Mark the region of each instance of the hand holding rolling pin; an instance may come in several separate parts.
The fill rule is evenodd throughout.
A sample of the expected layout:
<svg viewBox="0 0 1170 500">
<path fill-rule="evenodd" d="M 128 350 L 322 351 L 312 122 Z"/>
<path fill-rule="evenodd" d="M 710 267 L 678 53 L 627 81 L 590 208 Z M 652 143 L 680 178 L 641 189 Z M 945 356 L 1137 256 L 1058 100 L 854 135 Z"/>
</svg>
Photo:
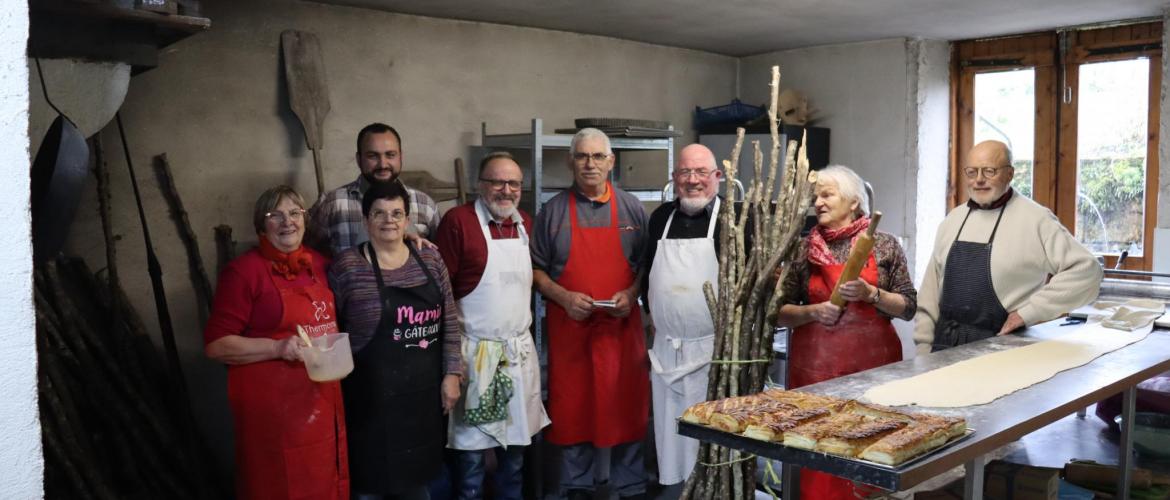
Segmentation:
<svg viewBox="0 0 1170 500">
<path fill-rule="evenodd" d="M 840 285 L 837 289 L 839 296 L 847 302 L 853 302 L 874 303 L 874 297 L 878 295 L 877 287 L 874 286 L 860 279 L 854 279 Z"/>
<path fill-rule="evenodd" d="M 855 302 L 876 303 L 880 293 L 875 287 L 859 279 L 860 272 L 869 259 L 875 240 L 875 234 L 882 215 L 881 211 L 875 211 L 871 217 L 870 223 L 865 233 L 859 235 L 855 241 L 830 299 L 831 303 L 841 308 L 845 307 L 848 302 Z"/>
<path fill-rule="evenodd" d="M 810 314 L 814 320 L 826 326 L 831 326 L 837 323 L 844 309 L 834 304 L 830 301 L 827 301 L 811 305 Z"/>
</svg>

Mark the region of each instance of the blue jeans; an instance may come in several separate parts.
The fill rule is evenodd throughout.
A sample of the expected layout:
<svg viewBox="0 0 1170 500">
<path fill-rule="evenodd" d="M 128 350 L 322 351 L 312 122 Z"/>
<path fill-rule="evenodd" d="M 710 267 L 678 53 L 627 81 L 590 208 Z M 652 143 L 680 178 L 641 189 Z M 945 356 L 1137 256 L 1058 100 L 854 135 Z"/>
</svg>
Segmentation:
<svg viewBox="0 0 1170 500">
<path fill-rule="evenodd" d="M 500 500 L 521 500 L 523 483 L 522 477 L 523 457 L 526 446 L 511 446 L 506 449 L 499 447 L 488 450 L 466 451 L 456 451 L 454 487 L 455 485 L 457 500 L 470 500 L 484 498 L 485 454 L 491 452 L 496 455 L 497 466 L 493 476 L 494 492 L 493 498 Z"/>
</svg>

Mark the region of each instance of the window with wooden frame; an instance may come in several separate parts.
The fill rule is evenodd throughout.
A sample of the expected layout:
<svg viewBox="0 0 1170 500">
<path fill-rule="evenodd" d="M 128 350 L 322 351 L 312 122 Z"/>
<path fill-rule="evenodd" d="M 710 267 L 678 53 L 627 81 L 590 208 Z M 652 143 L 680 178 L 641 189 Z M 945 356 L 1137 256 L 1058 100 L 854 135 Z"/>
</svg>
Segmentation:
<svg viewBox="0 0 1170 500">
<path fill-rule="evenodd" d="M 954 43 L 952 55 L 952 141 L 948 208 L 965 202 L 967 197 L 960 169 L 965 153 L 977 142 L 993 139 L 1005 142 L 1013 151 L 1013 189 L 1052 210 L 1077 238 L 1111 267 L 1124 255 L 1123 269 L 1151 269 L 1158 190 L 1158 141 L 1162 22 L 1149 22 L 1106 27 L 1077 29 Z"/>
</svg>

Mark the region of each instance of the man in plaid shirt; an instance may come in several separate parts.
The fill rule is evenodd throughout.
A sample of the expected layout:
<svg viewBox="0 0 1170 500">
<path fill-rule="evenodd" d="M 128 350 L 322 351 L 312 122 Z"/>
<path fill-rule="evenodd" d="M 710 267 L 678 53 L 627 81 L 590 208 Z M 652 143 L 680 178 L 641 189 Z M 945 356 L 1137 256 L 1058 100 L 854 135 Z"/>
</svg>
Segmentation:
<svg viewBox="0 0 1170 500">
<path fill-rule="evenodd" d="M 328 255 L 334 256 L 346 249 L 369 240 L 361 210 L 361 199 L 372 183 L 401 182 L 398 177 L 402 169 L 402 156 L 400 135 L 394 128 L 382 123 L 373 123 L 363 128 L 358 134 L 356 160 L 361 173 L 355 181 L 324 194 L 309 211 L 310 223 L 307 228 L 306 240 L 310 246 Z M 440 219 L 436 203 L 430 196 L 420 191 L 406 187 L 410 196 L 409 219 L 411 223 L 407 227 L 408 239 L 413 235 L 423 238 L 431 237 L 436 232 Z"/>
</svg>

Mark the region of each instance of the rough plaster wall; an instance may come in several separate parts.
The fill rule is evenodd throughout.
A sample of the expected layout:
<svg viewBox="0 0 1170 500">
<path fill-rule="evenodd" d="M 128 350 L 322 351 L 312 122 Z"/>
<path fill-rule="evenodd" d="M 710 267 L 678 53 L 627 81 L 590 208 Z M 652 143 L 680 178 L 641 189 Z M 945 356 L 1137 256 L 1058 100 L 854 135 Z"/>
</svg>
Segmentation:
<svg viewBox="0 0 1170 500">
<path fill-rule="evenodd" d="M 480 122 L 487 122 L 490 133 L 527 131 L 532 117 L 544 117 L 547 128 L 571 126 L 573 117 L 597 116 L 637 117 L 668 120 L 687 133 L 679 145 L 691 142 L 691 110 L 725 103 L 733 96 L 736 60 L 725 56 L 562 32 L 408 16 L 361 9 L 283 0 L 243 2 L 206 2 L 205 13 L 214 22 L 211 30 L 171 46 L 160 54 L 160 66 L 132 79 L 122 112 L 156 250 L 162 265 L 181 355 L 201 429 L 224 461 L 230 461 L 230 421 L 225 394 L 225 369 L 203 358 L 200 324 L 183 248 L 170 219 L 149 162 L 156 153 L 167 153 L 209 272 L 215 273 L 214 225 L 231 224 L 243 250 L 255 242 L 250 220 L 252 205 L 263 188 L 289 182 L 310 200 L 316 195 L 311 153 L 306 149 L 301 126 L 289 109 L 278 52 L 281 30 L 296 29 L 315 32 L 321 41 L 332 109 L 325 122 L 323 158 L 328 188 L 354 180 L 358 172 L 353 160 L 355 133 L 363 125 L 380 120 L 396 126 L 403 136 L 405 169 L 428 170 L 439 179 L 453 180 L 452 160 L 480 142 Z M 122 152 L 113 126 L 102 134 L 112 174 L 115 231 L 122 236 L 117 249 L 122 283 L 151 330 L 157 328 L 141 236 Z M 70 252 L 86 257 L 95 270 L 106 266 L 93 188 L 86 191 L 70 241 Z"/>
<path fill-rule="evenodd" d="M 6 181 L 0 185 L 0 217 L 5 237 L 0 244 L 0 281 L 6 285 L 0 300 L 0 316 L 5 318 L 4 327 L 0 329 L 0 366 L 4 366 L 4 375 L 0 380 L 0 394 L 4 394 L 4 402 L 0 406 L 0 464 L 0 497 L 27 499 L 43 497 L 43 460 L 37 402 L 35 327 L 32 297 L 32 258 L 29 203 L 28 79 L 25 51 L 28 29 L 27 3 L 23 1 L 0 2 L 0 130 L 0 174 Z"/>
<path fill-rule="evenodd" d="M 830 128 L 830 162 L 850 166 L 872 185 L 875 191 L 875 207 L 883 212 L 882 229 L 899 236 L 914 237 L 907 233 L 914 215 L 906 206 L 906 172 L 912 168 L 907 160 L 908 110 L 906 103 L 908 81 L 906 48 L 904 38 L 871 42 L 835 45 L 776 52 L 742 59 L 742 101 L 758 104 L 767 102 L 771 65 L 779 64 L 781 72 L 781 87 L 798 89 L 806 94 L 813 109 L 814 125 Z"/>
<path fill-rule="evenodd" d="M 125 98 L 130 79 L 130 66 L 123 63 L 91 62 L 63 59 L 42 59 L 41 64 L 49 97 L 57 108 L 76 125 L 82 136 L 88 137 L 100 131 L 113 117 Z M 28 59 L 29 93 L 29 126 L 30 150 L 34 156 L 47 130 L 58 114 L 46 102 L 34 60 Z"/>
<path fill-rule="evenodd" d="M 850 166 L 875 188 L 875 206 L 883 212 L 882 229 L 901 237 L 916 283 L 920 283 L 938 224 L 945 215 L 945 201 L 949 131 L 949 42 L 896 39 L 783 51 L 742 59 L 741 74 L 744 102 L 759 103 L 767 101 L 767 75 L 773 63 L 781 65 L 781 86 L 805 91 L 814 110 L 815 125 L 831 128 L 830 162 Z M 912 323 L 894 320 L 906 357 L 913 356 Z"/>
<path fill-rule="evenodd" d="M 908 43 L 908 59 L 913 70 L 911 77 L 912 99 L 907 101 L 914 124 L 907 139 L 914 145 L 907 148 L 913 159 L 906 178 L 907 186 L 914 186 L 915 190 L 907 192 L 908 222 L 914 223 L 907 233 L 915 236 L 909 242 L 907 250 L 915 283 L 921 283 L 933 246 L 938 225 L 945 216 L 949 154 L 950 90 L 949 86 L 950 42 L 935 40 L 913 40 Z"/>
</svg>

